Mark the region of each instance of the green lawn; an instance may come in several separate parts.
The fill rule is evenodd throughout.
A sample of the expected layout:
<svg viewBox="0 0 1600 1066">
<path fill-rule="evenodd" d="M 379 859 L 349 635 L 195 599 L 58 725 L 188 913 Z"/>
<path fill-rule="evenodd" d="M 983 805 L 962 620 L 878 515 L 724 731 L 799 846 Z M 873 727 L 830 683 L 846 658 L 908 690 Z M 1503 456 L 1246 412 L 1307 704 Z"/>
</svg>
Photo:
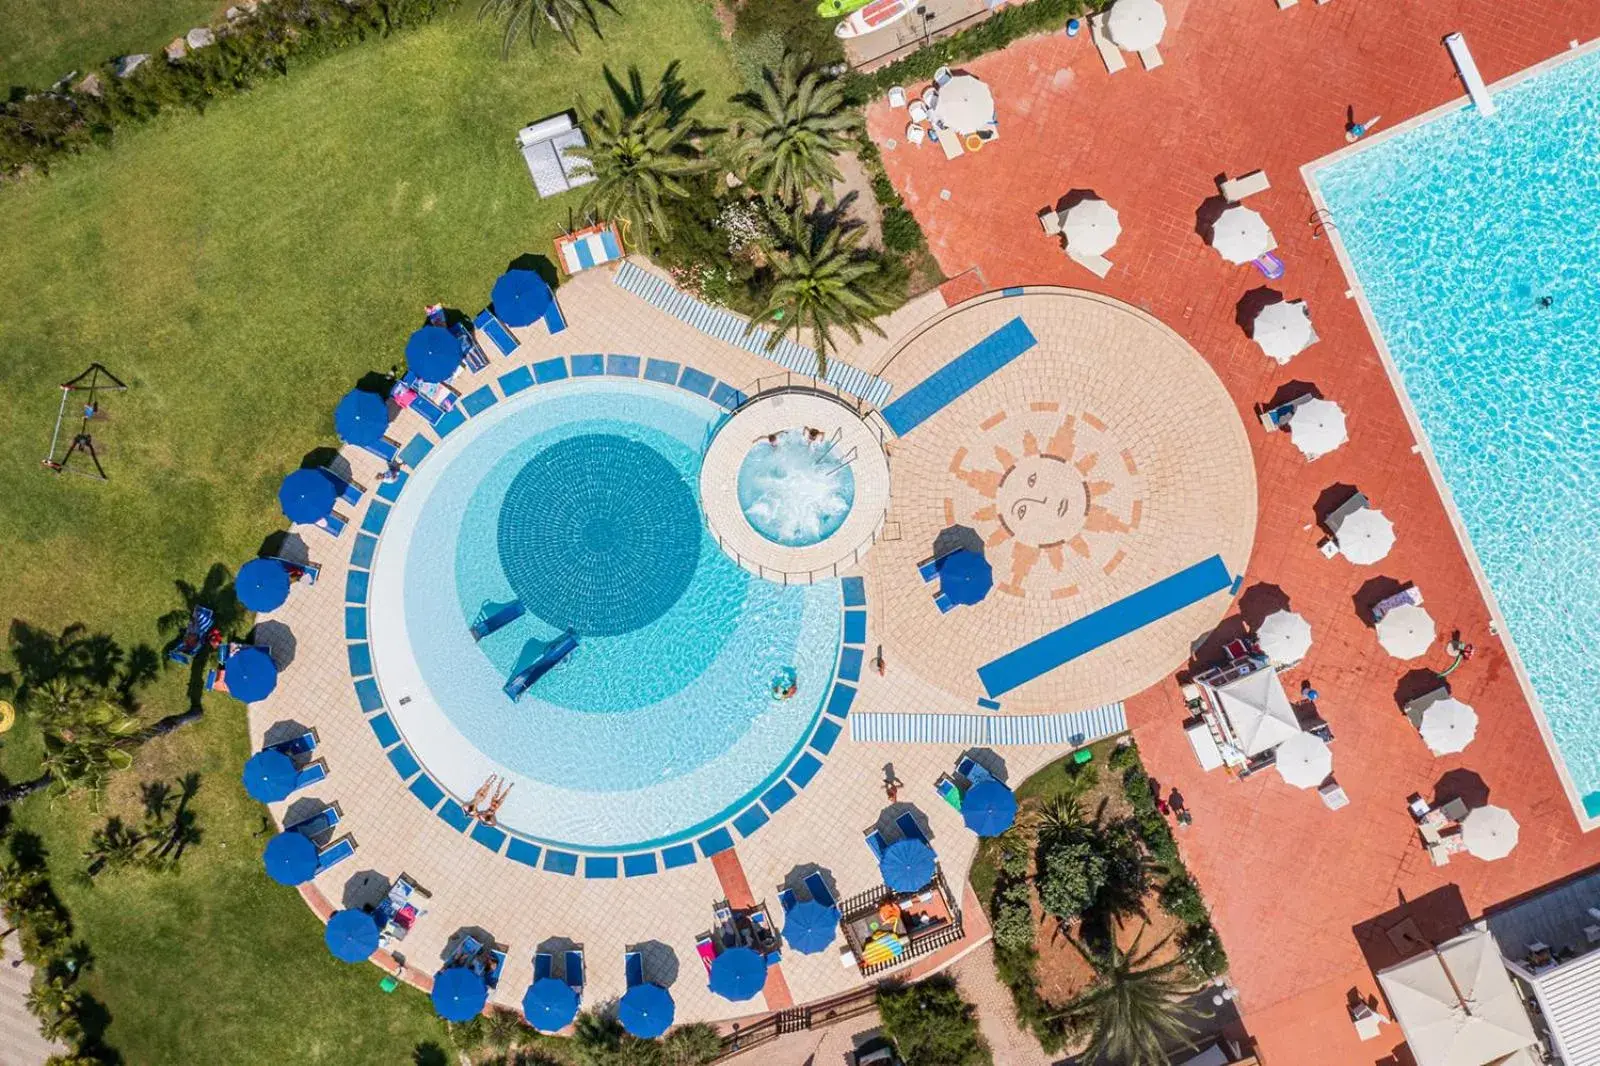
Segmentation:
<svg viewBox="0 0 1600 1066">
<path fill-rule="evenodd" d="M 75 69 L 82 71 L 115 56 L 139 52 L 155 53 L 174 37 L 204 23 L 229 5 L 211 0 L 6 0 L 0 7 L 0 88 L 16 85 L 42 87 Z"/>
<path fill-rule="evenodd" d="M 524 252 L 546 252 L 577 197 L 538 201 L 512 138 L 520 125 L 604 92 L 599 72 L 637 62 L 651 79 L 673 58 L 690 86 L 706 89 L 703 116 L 714 121 L 736 87 L 736 71 L 705 0 L 635 2 L 577 57 L 553 37 L 539 53 L 499 61 L 497 29 L 473 22 L 470 10 L 408 35 L 359 47 L 232 99 L 120 134 L 115 147 L 65 162 L 46 178 L 0 190 L 0 285 L 9 307 L 0 324 L 0 566 L 0 615 L 53 629 L 78 620 L 127 644 L 159 642 L 153 620 L 179 604 L 173 581 L 201 582 L 212 565 L 238 566 L 280 525 L 276 483 L 311 450 L 333 444 L 330 408 L 363 374 L 400 363 L 405 339 L 430 301 L 475 313 L 505 265 Z M 334 965 L 298 895 L 269 883 L 258 868 L 263 812 L 246 801 L 235 778 L 248 749 L 241 707 L 210 699 L 206 721 L 146 750 L 109 797 L 113 810 L 131 809 L 138 782 L 198 770 L 206 777 L 196 805 L 206 837 L 177 876 L 122 875 L 93 890 L 69 881 L 95 817 L 80 804 L 23 803 L 16 820 L 45 837 L 58 887 L 99 959 L 90 984 L 113 1013 L 108 1038 L 132 1063 L 407 1062 L 417 1041 L 444 1039 L 420 995 L 378 993 L 376 970 Z M 134 388 L 108 400 L 96 436 L 111 482 L 51 476 L 39 469 L 64 379 L 101 360 Z M 0 771 L 14 781 L 32 775 L 38 742 L 25 724 L 0 743 Z M 174 669 L 146 694 L 151 716 L 183 710 L 186 678 Z"/>
</svg>

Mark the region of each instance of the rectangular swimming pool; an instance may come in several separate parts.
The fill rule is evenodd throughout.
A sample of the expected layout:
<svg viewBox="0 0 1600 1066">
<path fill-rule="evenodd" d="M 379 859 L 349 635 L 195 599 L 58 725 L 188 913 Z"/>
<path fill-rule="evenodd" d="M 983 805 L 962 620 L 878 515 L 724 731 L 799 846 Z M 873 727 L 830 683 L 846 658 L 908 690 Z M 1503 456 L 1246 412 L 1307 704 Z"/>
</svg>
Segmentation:
<svg viewBox="0 0 1600 1066">
<path fill-rule="evenodd" d="M 1600 824 L 1600 388 L 1600 52 L 1589 49 L 1511 80 L 1494 93 L 1499 114 L 1487 118 L 1471 107 L 1455 107 L 1304 168 L 1306 177 L 1332 214 L 1331 232 L 1345 252 L 1475 550 L 1591 828 Z"/>
</svg>

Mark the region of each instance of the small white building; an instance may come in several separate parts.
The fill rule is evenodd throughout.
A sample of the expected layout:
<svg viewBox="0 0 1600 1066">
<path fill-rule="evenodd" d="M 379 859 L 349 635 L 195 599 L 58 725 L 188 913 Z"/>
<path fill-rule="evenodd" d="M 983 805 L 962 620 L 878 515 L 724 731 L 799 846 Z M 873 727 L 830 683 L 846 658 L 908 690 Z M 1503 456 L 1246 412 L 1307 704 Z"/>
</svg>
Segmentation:
<svg viewBox="0 0 1600 1066">
<path fill-rule="evenodd" d="M 1554 1058 L 1565 1066 L 1600 1066 L 1600 870 L 1572 880 L 1485 915 L 1483 923 L 1497 942 L 1505 964 L 1520 992 L 1533 1006 L 1537 1028 L 1545 1035 Z"/>
</svg>

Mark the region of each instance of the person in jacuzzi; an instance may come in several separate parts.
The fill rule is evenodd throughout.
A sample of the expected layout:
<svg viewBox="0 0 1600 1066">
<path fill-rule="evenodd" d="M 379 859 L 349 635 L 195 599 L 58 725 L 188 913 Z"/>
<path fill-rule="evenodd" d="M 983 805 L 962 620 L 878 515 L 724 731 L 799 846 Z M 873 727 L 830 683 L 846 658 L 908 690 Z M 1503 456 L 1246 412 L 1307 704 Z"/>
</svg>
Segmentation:
<svg viewBox="0 0 1600 1066">
<path fill-rule="evenodd" d="M 807 443 L 814 446 L 823 443 L 825 439 L 825 435 L 822 430 L 811 427 L 805 427 L 805 434 Z"/>
</svg>

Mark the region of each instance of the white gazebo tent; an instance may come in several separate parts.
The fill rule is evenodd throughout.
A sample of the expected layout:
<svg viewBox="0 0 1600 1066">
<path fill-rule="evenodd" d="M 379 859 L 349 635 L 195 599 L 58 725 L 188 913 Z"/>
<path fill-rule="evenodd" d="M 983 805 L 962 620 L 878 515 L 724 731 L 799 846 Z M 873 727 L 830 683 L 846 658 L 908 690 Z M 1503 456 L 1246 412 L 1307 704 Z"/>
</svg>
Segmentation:
<svg viewBox="0 0 1600 1066">
<path fill-rule="evenodd" d="M 1377 976 L 1417 1066 L 1530 1066 L 1538 1061 L 1528 1053 L 1538 1042 L 1519 995 L 1501 959 L 1498 945 L 1487 930 L 1474 930 L 1444 943 L 1433 950 L 1381 971 Z"/>
<path fill-rule="evenodd" d="M 1062 229 L 1068 252 L 1091 256 L 1102 256 L 1114 246 L 1121 232 L 1119 215 L 1113 207 L 1097 197 L 1087 197 L 1072 204 L 1063 214 Z"/>
<path fill-rule="evenodd" d="M 1302 732 L 1299 721 L 1275 671 L 1264 667 L 1216 687 L 1197 679 L 1197 684 L 1211 699 L 1222 720 L 1222 733 L 1230 744 L 1246 757 L 1252 757 L 1273 749 Z"/>
<path fill-rule="evenodd" d="M 1117 47 L 1126 51 L 1139 52 L 1158 46 L 1166 27 L 1166 13 L 1158 0 L 1115 0 L 1107 15 L 1106 32 Z"/>
<path fill-rule="evenodd" d="M 1287 301 L 1281 300 L 1261 307 L 1252 321 L 1251 336 L 1265 354 L 1279 364 L 1284 365 L 1318 339 L 1310 319 L 1308 307 L 1303 300 Z M 1291 428 L 1301 412 L 1297 410 L 1291 420 Z"/>
<path fill-rule="evenodd" d="M 974 133 L 991 125 L 995 116 L 995 106 L 992 93 L 987 84 L 972 75 L 960 74 L 952 77 L 939 89 L 933 115 L 939 124 L 962 134 Z"/>
<path fill-rule="evenodd" d="M 1274 236 L 1262 217 L 1251 209 L 1240 204 L 1233 204 L 1223 210 L 1212 227 L 1210 244 L 1228 261 L 1240 265 L 1249 263 L 1277 247 Z"/>
<path fill-rule="evenodd" d="M 1293 443 L 1308 460 L 1314 460 L 1333 451 L 1348 440 L 1345 413 L 1335 401 L 1315 397 L 1298 406 L 1289 420 L 1290 435 Z"/>
<path fill-rule="evenodd" d="M 1280 609 L 1265 618 L 1255 632 L 1257 647 L 1275 663 L 1284 666 L 1298 662 L 1305 657 L 1312 643 L 1312 633 L 1310 624 L 1302 615 L 1285 609 Z"/>
</svg>

